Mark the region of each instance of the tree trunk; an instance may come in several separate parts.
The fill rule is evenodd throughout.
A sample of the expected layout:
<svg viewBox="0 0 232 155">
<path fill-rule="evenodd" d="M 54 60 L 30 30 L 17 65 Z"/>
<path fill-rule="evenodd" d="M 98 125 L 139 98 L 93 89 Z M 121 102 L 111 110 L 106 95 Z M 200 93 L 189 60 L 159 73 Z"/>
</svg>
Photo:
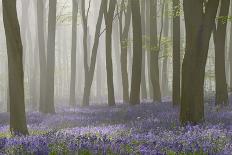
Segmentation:
<svg viewBox="0 0 232 155">
<path fill-rule="evenodd" d="M 132 16 L 133 34 L 133 60 L 132 71 L 131 84 L 130 103 L 132 105 L 140 104 L 140 90 L 141 82 L 142 64 L 142 27 L 141 22 L 140 5 L 140 1 L 138 0 L 132 0 L 131 3 Z"/>
<path fill-rule="evenodd" d="M 72 37 L 71 54 L 71 72 L 70 89 L 70 97 L 69 102 L 71 106 L 74 106 L 76 103 L 76 94 L 75 90 L 76 82 L 76 59 L 77 37 L 77 20 L 78 8 L 78 4 L 77 0 L 72 0 L 73 9 L 72 12 Z"/>
<path fill-rule="evenodd" d="M 123 0 L 121 3 L 121 10 L 119 17 L 120 37 L 121 55 L 121 71 L 122 77 L 123 95 L 123 102 L 125 103 L 129 103 L 129 88 L 128 73 L 127 69 L 128 67 L 127 63 L 128 55 L 128 39 L 129 31 L 131 23 L 131 5 L 130 0 L 125 14 L 125 24 L 123 28 L 123 20 L 122 22 L 123 16 L 123 12 L 121 11 L 125 6 L 125 4 Z"/>
<path fill-rule="evenodd" d="M 153 98 L 153 89 L 151 81 L 150 66 L 150 47 L 149 49 L 150 45 L 150 0 L 146 0 L 146 43 L 147 51 L 146 49 L 147 55 L 147 71 L 148 75 L 147 73 L 148 81 L 148 96 L 150 99 Z"/>
<path fill-rule="evenodd" d="M 180 79 L 181 71 L 180 66 L 181 68 L 180 57 L 181 57 L 180 54 L 180 18 L 179 9 L 180 11 L 180 0 L 173 0 L 173 14 L 174 12 L 173 19 L 173 75 L 172 92 L 172 97 L 173 105 L 175 106 L 180 104 Z"/>
<path fill-rule="evenodd" d="M 16 0 L 2 0 L 3 12 L 3 18 L 5 30 L 6 39 L 7 47 L 8 61 L 9 83 L 10 108 L 10 130 L 12 135 L 27 135 L 28 131 L 26 123 L 25 108 L 24 87 L 24 83 L 23 60 L 23 50 L 21 38 L 20 33 L 20 29 L 18 20 L 17 15 L 16 4 Z"/>
<path fill-rule="evenodd" d="M 146 67 L 145 69 L 146 65 L 145 67 L 146 61 L 146 49 L 144 45 L 142 53 L 142 66 L 141 81 L 141 96 L 142 100 L 147 99 L 147 95 L 146 82 L 146 76 L 145 71 Z M 142 30 L 143 46 L 145 43 L 146 27 L 145 23 L 146 13 L 146 9 L 145 0 L 142 0 L 141 3 L 141 18 L 142 26 Z"/>
<path fill-rule="evenodd" d="M 97 22 L 96 26 L 94 42 L 92 50 L 92 52 L 90 66 L 88 69 L 88 76 L 85 76 L 84 94 L 83 97 L 83 106 L 88 106 L 89 104 L 89 100 L 93 79 L 95 68 L 97 54 L 99 43 L 100 34 L 101 28 L 103 17 L 104 9 L 105 5 L 104 0 L 102 0 L 100 8 Z"/>
<path fill-rule="evenodd" d="M 232 91 L 232 24 L 230 24 L 230 36 L 229 51 L 229 57 L 230 71 L 230 80 L 229 84 L 230 92 Z M 232 1 L 230 4 L 230 8 L 231 12 L 230 11 L 230 16 L 232 16 Z"/>
<path fill-rule="evenodd" d="M 168 78 L 168 42 L 166 42 L 164 46 L 163 57 L 163 61 L 162 78 L 162 92 L 163 96 L 168 96 L 169 91 L 168 86 L 169 81 Z M 168 40 L 169 34 L 168 36 L 169 32 L 169 18 L 168 13 L 169 9 L 168 6 L 169 8 L 168 2 L 165 2 L 165 14 L 164 31 L 164 39 L 167 40 Z"/>
<path fill-rule="evenodd" d="M 114 0 L 110 0 L 109 5 L 109 11 L 108 8 L 108 0 L 105 0 L 106 6 L 105 4 L 104 18 L 105 16 L 106 34 L 105 40 L 106 48 L 106 65 L 107 79 L 108 97 L 108 102 L 109 106 L 114 106 L 115 104 L 114 88 L 113 77 L 113 73 L 112 56 L 112 29 L 114 17 L 115 7 L 116 9 L 116 2 L 118 2 Z"/>
<path fill-rule="evenodd" d="M 181 103 L 180 120 L 182 124 L 191 123 L 197 123 L 204 120 L 204 85 L 205 69 L 209 46 L 209 42 L 213 28 L 218 6 L 219 4 L 219 0 L 211 1 L 206 2 L 205 7 L 205 12 L 204 9 L 204 2 L 200 0 L 189 0 L 184 2 L 184 11 L 186 30 L 186 50 L 183 62 L 182 71 L 182 80 L 181 99 Z"/>
<path fill-rule="evenodd" d="M 225 49 L 227 23 L 227 19 L 225 22 L 223 19 L 218 19 L 217 25 L 215 24 L 214 38 L 215 50 L 215 68 L 216 88 L 216 105 L 228 105 L 228 100 L 227 83 L 226 78 L 225 63 L 226 47 Z M 221 3 L 220 13 L 219 17 L 227 17 L 229 13 L 230 0 L 222 0 Z"/>
<path fill-rule="evenodd" d="M 157 29 L 157 1 L 151 0 L 150 1 L 150 38 L 150 68 L 151 80 L 153 88 L 153 101 L 156 102 L 160 102 L 161 100 L 160 84 L 159 79 L 159 51 L 158 46 Z"/>
<path fill-rule="evenodd" d="M 46 109 L 43 110 L 45 110 L 44 113 L 55 113 L 54 100 L 54 82 L 55 64 L 55 52 L 56 26 L 56 8 L 57 0 L 49 0 L 49 5 L 48 24 L 48 31 L 47 50 L 47 68 L 46 77 L 47 75 L 46 82 Z"/>
</svg>

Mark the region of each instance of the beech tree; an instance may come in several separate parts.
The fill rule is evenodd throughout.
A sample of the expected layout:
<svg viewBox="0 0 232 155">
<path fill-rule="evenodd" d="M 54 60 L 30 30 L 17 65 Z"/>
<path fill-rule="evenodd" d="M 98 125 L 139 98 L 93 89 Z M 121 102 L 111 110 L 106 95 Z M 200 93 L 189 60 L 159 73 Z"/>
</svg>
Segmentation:
<svg viewBox="0 0 232 155">
<path fill-rule="evenodd" d="M 23 59 L 23 50 L 19 24 L 17 16 L 16 4 L 16 0 L 2 0 L 3 12 L 3 17 L 6 39 L 7 46 L 8 62 L 8 71 L 9 81 L 10 113 L 10 130 L 12 135 L 27 135 L 28 131 L 26 123 L 25 108 L 24 86 L 24 82 Z"/>
<path fill-rule="evenodd" d="M 192 123 L 198 123 L 204 119 L 204 85 L 205 69 L 209 46 L 209 41 L 211 37 L 212 31 L 214 27 L 215 20 L 219 3 L 219 0 L 206 1 L 198 0 L 189 0 L 187 1 L 183 1 L 184 7 L 184 13 L 186 29 L 186 43 L 185 54 L 182 67 L 182 81 L 181 98 L 181 102 L 180 121 L 184 124 L 189 122 Z"/>
<path fill-rule="evenodd" d="M 132 0 L 131 3 L 132 17 L 133 35 L 133 59 L 132 70 L 131 85 L 130 100 L 130 104 L 133 105 L 140 104 L 140 91 L 141 81 L 142 63 L 142 27 L 141 22 L 140 5 L 140 1 L 138 0 Z"/>
</svg>

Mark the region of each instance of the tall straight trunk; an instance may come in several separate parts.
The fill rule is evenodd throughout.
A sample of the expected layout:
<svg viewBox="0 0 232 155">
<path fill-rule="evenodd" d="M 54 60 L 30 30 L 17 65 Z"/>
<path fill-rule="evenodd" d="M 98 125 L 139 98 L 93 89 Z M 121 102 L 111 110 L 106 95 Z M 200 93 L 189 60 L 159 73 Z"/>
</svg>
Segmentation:
<svg viewBox="0 0 232 155">
<path fill-rule="evenodd" d="M 8 67 L 9 85 L 10 107 L 10 130 L 12 135 L 24 135 L 28 134 L 28 131 L 26 123 L 25 105 L 24 90 L 24 83 L 23 60 L 23 50 L 21 38 L 20 33 L 20 29 L 18 20 L 17 15 L 16 4 L 16 0 L 2 0 L 3 12 L 3 19 L 5 31 L 7 48 L 8 60 Z"/>
<path fill-rule="evenodd" d="M 230 25 L 230 36 L 229 51 L 229 63 L 230 75 L 230 79 L 229 83 L 230 93 L 232 90 L 232 22 Z M 230 10 L 230 16 L 232 16 L 232 1 L 230 4 L 230 8 L 231 12 Z"/>
<path fill-rule="evenodd" d="M 141 98 L 143 99 L 147 99 L 147 95 L 146 80 L 145 68 L 146 60 L 146 50 L 144 45 L 142 53 L 142 66 L 141 81 Z M 146 9 L 145 0 L 142 0 L 141 3 L 141 18 L 142 26 L 142 30 L 143 46 L 145 43 L 146 27 L 145 23 L 146 13 Z"/>
<path fill-rule="evenodd" d="M 173 75 L 172 92 L 172 97 L 173 105 L 175 106 L 180 104 L 180 87 L 181 89 L 180 82 L 181 69 L 180 54 L 180 17 L 179 11 L 180 9 L 180 0 L 173 0 L 173 14 L 174 12 L 173 19 Z"/>
<path fill-rule="evenodd" d="M 104 0 L 102 0 L 100 8 L 97 22 L 96 27 L 94 40 L 94 44 L 93 45 L 91 58 L 90 65 L 88 68 L 87 72 L 87 76 L 85 76 L 84 94 L 83 97 L 83 106 L 88 106 L 89 104 L 89 100 L 91 89 L 92 84 L 94 75 L 95 68 L 97 55 L 99 43 L 99 40 L 100 36 L 99 36 L 101 29 L 102 24 L 103 16 L 105 5 L 105 4 Z"/>
<path fill-rule="evenodd" d="M 45 110 L 44 113 L 55 113 L 54 98 L 54 82 L 55 64 L 55 52 L 56 26 L 56 10 L 57 0 L 49 0 L 49 5 L 48 24 L 48 31 L 47 50 L 47 59 L 46 84 L 46 109 L 43 110 Z"/>
<path fill-rule="evenodd" d="M 108 97 L 108 102 L 109 106 L 111 106 L 115 105 L 114 87 L 113 78 L 113 73 L 112 56 L 112 29 L 114 17 L 114 14 L 116 6 L 117 1 L 113 0 L 110 0 L 109 5 L 109 11 L 108 8 L 108 0 L 105 0 L 106 5 L 105 6 L 104 15 L 105 19 L 106 31 L 105 41 L 106 47 L 106 65 L 107 79 Z"/>
<path fill-rule="evenodd" d="M 182 71 L 182 82 L 181 97 L 181 101 L 180 122 L 184 124 L 189 123 L 197 123 L 204 120 L 204 88 L 205 68 L 208 54 L 209 42 L 213 29 L 216 16 L 217 10 L 219 4 L 219 0 L 210 1 L 204 2 L 200 0 L 189 0 L 184 2 L 184 11 L 186 30 L 186 50 L 183 62 Z"/>
<path fill-rule="evenodd" d="M 168 43 L 165 43 L 164 48 L 163 57 L 164 55 L 163 59 L 163 63 L 162 76 L 162 92 L 163 96 L 168 96 L 169 91 L 168 86 L 169 81 L 168 78 Z M 169 8 L 168 2 L 165 2 L 165 17 L 164 28 L 164 32 L 163 37 L 167 40 L 169 36 L 168 33 L 169 35 L 169 18 L 168 14 Z"/>
<path fill-rule="evenodd" d="M 226 50 L 226 35 L 227 23 L 227 19 L 226 21 L 219 19 L 216 26 L 216 23 L 215 25 L 214 34 L 215 54 L 215 67 L 216 87 L 216 104 L 219 105 L 227 105 L 228 103 L 227 80 L 226 82 L 226 79 L 225 60 Z M 221 0 L 220 11 L 220 17 L 224 17 L 228 16 L 229 12 L 230 0 L 223 0 L 222 2 Z"/>
<path fill-rule="evenodd" d="M 151 0 L 150 1 L 150 68 L 151 80 L 153 88 L 153 101 L 156 102 L 160 102 L 161 100 L 161 95 L 159 77 L 159 54 L 157 32 L 157 1 Z"/>
<path fill-rule="evenodd" d="M 133 60 L 132 71 L 131 84 L 130 103 L 132 105 L 140 104 L 140 90 L 141 82 L 142 64 L 142 26 L 141 22 L 140 5 L 140 1 L 138 0 L 132 0 L 131 3 L 132 16 L 133 34 Z"/>
<path fill-rule="evenodd" d="M 129 3 L 127 7 L 126 12 L 124 16 L 125 16 L 125 24 L 123 28 L 123 11 L 120 12 L 119 17 L 120 36 L 121 56 L 120 55 L 121 62 L 121 71 L 122 77 L 123 95 L 123 102 L 125 103 L 129 103 L 129 90 L 128 73 L 127 69 L 128 67 L 127 63 L 128 55 L 128 39 L 131 22 L 131 4 L 129 0 Z M 121 9 L 125 8 L 125 3 L 123 0 L 121 3 Z"/>
<path fill-rule="evenodd" d="M 147 75 L 148 79 L 147 77 L 148 81 L 148 93 L 147 93 L 149 98 L 153 98 L 153 89 L 151 81 L 150 66 L 150 47 L 149 49 L 150 45 L 150 0 L 146 0 L 145 3 L 146 1 L 146 45 L 147 49 L 146 47 L 147 59 Z"/>
<path fill-rule="evenodd" d="M 78 4 L 77 0 L 72 0 L 73 9 L 72 12 L 72 37 L 71 54 L 71 72 L 70 89 L 70 95 L 69 102 L 71 106 L 74 106 L 76 103 L 76 94 L 75 90 L 76 82 L 76 56 L 77 40 L 77 20 L 78 8 Z"/>
</svg>

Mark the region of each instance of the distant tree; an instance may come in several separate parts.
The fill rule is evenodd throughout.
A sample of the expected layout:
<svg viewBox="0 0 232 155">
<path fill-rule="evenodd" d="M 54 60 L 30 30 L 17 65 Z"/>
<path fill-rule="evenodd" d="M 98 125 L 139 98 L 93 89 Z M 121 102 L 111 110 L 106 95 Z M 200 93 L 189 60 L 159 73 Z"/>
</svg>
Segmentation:
<svg viewBox="0 0 232 155">
<path fill-rule="evenodd" d="M 140 104 L 140 91 L 141 81 L 142 63 L 142 26 L 141 22 L 140 5 L 140 1 L 138 0 L 132 0 L 131 3 L 132 17 L 133 35 L 133 61 L 132 70 L 131 85 L 130 100 L 130 104 L 133 105 Z"/>
<path fill-rule="evenodd" d="M 165 5 L 165 10 L 164 15 L 165 13 L 164 18 L 165 18 L 164 22 L 164 26 L 163 37 L 164 38 L 166 42 L 164 42 L 163 59 L 162 76 L 162 92 L 163 96 L 168 96 L 169 89 L 168 88 L 168 82 L 169 84 L 168 75 L 168 49 L 169 51 L 168 46 L 169 46 L 167 41 L 169 36 L 169 24 L 170 26 L 169 19 L 169 15 L 168 17 L 169 9 L 169 3 L 166 1 L 164 1 Z"/>
<path fill-rule="evenodd" d="M 105 3 L 104 0 L 102 0 L 101 3 L 98 17 L 96 27 L 94 41 L 92 51 L 90 65 L 89 67 L 88 65 L 87 76 L 85 76 L 84 92 L 83 99 L 83 106 L 88 106 L 89 104 L 89 100 L 91 89 L 92 84 L 94 75 L 95 68 L 97 55 L 99 43 L 99 39 L 101 34 L 100 34 L 102 23 L 104 11 L 105 5 L 104 7 Z"/>
<path fill-rule="evenodd" d="M 131 23 L 131 2 L 130 0 L 127 6 L 125 4 L 125 0 L 122 0 L 121 3 L 118 17 L 119 19 L 120 38 L 121 54 L 121 69 L 122 77 L 123 95 L 123 99 L 124 103 L 129 103 L 129 86 L 127 66 L 128 52 L 128 39 L 129 31 Z M 124 21 L 125 23 L 123 27 L 123 14 L 124 16 Z"/>
<path fill-rule="evenodd" d="M 71 54 L 71 72 L 70 89 L 70 97 L 69 101 L 71 106 L 74 106 L 76 102 L 76 94 L 75 90 L 76 82 L 76 58 L 77 38 L 77 23 L 78 7 L 78 1 L 76 0 L 72 0 L 73 9 L 72 12 L 72 37 Z"/>
<path fill-rule="evenodd" d="M 183 1 L 184 7 L 184 13 L 186 29 L 186 47 L 185 54 L 182 67 L 182 79 L 181 100 L 181 104 L 180 119 L 181 123 L 185 124 L 189 122 L 192 123 L 197 123 L 204 120 L 204 85 L 205 69 L 209 46 L 209 41 L 211 37 L 212 31 L 214 27 L 215 19 L 219 3 L 219 0 L 206 1 L 198 0 L 189 0 L 187 1 Z"/>
<path fill-rule="evenodd" d="M 172 40 L 173 38 L 173 76 L 172 93 L 172 97 L 173 105 L 175 106 L 180 104 L 180 82 L 181 68 L 180 70 L 181 65 L 180 58 L 181 58 L 180 53 L 180 0 L 173 0 L 173 36 Z"/>
<path fill-rule="evenodd" d="M 39 55 L 40 73 L 40 90 L 39 107 L 39 111 L 42 112 L 46 111 L 46 67 L 47 65 L 45 47 L 45 32 L 44 28 L 45 24 L 44 13 L 45 9 L 44 2 L 43 0 L 37 0 L 37 20 L 38 38 L 38 43 Z"/>
<path fill-rule="evenodd" d="M 46 109 L 43 110 L 46 110 L 42 112 L 47 113 L 55 113 L 54 100 L 54 82 L 55 64 L 55 52 L 56 26 L 56 10 L 57 0 L 49 0 L 49 4 L 48 23 L 48 30 L 47 49 L 47 64 L 46 77 L 47 75 L 46 82 Z"/>
<path fill-rule="evenodd" d="M 10 130 L 13 136 L 14 135 L 27 135 L 28 131 L 26 123 L 25 108 L 24 85 L 23 59 L 23 50 L 21 38 L 20 33 L 20 29 L 18 20 L 17 15 L 16 4 L 16 0 L 2 0 L 3 12 L 3 18 L 5 30 L 6 40 L 7 45 L 8 63 L 9 86 L 10 106 Z"/>
<path fill-rule="evenodd" d="M 108 97 L 108 104 L 111 106 L 115 105 L 114 87 L 113 78 L 113 73 L 112 56 L 112 30 L 114 17 L 114 13 L 116 8 L 117 1 L 115 0 L 103 0 L 105 1 L 104 18 L 105 18 L 106 32 L 105 42 L 106 48 L 106 65 L 107 79 Z M 109 9 L 108 7 L 109 4 Z"/>
<path fill-rule="evenodd" d="M 215 23 L 214 34 L 215 54 L 215 67 L 216 87 L 216 104 L 219 105 L 228 105 L 228 94 L 227 89 L 226 72 L 225 67 L 226 45 L 226 41 L 227 23 L 227 19 L 229 12 L 230 4 L 230 0 L 223 0 L 219 2 L 221 2 L 220 9 L 219 17 L 216 24 Z"/>
<path fill-rule="evenodd" d="M 230 79 L 229 83 L 230 93 L 232 90 L 232 23 L 230 26 L 230 32 L 229 30 L 230 35 L 229 48 L 229 61 L 230 75 Z M 232 1 L 230 4 L 230 10 L 232 10 Z M 230 15 L 232 18 L 232 11 L 230 11 Z"/>
<path fill-rule="evenodd" d="M 146 2 L 145 0 L 141 0 L 141 15 L 142 31 L 143 44 L 142 59 L 142 65 L 141 82 L 141 98 L 143 99 L 147 99 L 147 95 L 146 78 L 146 71 L 145 73 L 146 69 L 145 67 L 146 61 L 146 46 L 144 46 L 145 44 L 146 36 L 145 38 L 146 34 L 146 22 L 145 24 L 146 16 Z"/>
</svg>

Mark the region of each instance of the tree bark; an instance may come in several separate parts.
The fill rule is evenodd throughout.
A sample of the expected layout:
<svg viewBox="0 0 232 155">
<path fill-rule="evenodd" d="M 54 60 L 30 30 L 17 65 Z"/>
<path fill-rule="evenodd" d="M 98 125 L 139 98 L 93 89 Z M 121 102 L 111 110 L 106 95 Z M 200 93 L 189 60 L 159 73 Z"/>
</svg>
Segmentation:
<svg viewBox="0 0 232 155">
<path fill-rule="evenodd" d="M 151 0 L 150 1 L 150 38 L 150 68 L 151 80 L 153 88 L 153 101 L 156 102 L 160 102 L 161 100 L 161 95 L 159 77 L 159 54 L 157 32 L 157 1 Z"/>
<path fill-rule="evenodd" d="M 140 5 L 140 1 L 138 0 L 132 0 L 131 3 L 132 16 L 133 34 L 133 61 L 132 70 L 131 85 L 130 100 L 130 104 L 133 105 L 140 104 L 140 90 L 141 82 L 142 64 L 142 27 L 141 22 Z"/>
<path fill-rule="evenodd" d="M 123 95 L 123 102 L 125 103 L 129 103 L 129 85 L 128 76 L 128 72 L 127 68 L 128 68 L 127 62 L 128 56 L 128 41 L 129 31 L 131 23 L 131 1 L 129 1 L 126 12 L 124 16 L 125 16 L 125 24 L 123 28 L 123 15 L 124 11 L 122 11 L 125 6 L 125 1 L 122 1 L 121 4 L 121 8 L 119 16 L 119 21 L 120 33 L 120 37 L 121 55 L 121 71 L 122 77 Z"/>
<path fill-rule="evenodd" d="M 23 50 L 21 38 L 20 33 L 20 29 L 18 20 L 17 15 L 16 4 L 16 0 L 2 0 L 3 12 L 3 18 L 5 30 L 7 48 L 8 60 L 9 83 L 10 108 L 10 130 L 12 135 L 27 135 L 28 131 L 26 123 L 25 105 L 24 88 L 24 83 L 23 60 Z"/>
<path fill-rule="evenodd" d="M 200 0 L 189 0 L 184 2 L 184 11 L 186 30 L 186 50 L 183 62 L 182 71 L 182 81 L 181 98 L 181 102 L 180 121 L 182 124 L 191 123 L 197 123 L 204 120 L 204 85 L 205 69 L 208 52 L 209 45 L 209 41 L 211 36 L 219 3 L 219 0 L 210 1 L 204 2 Z"/>
<path fill-rule="evenodd" d="M 172 97 L 173 105 L 175 106 L 180 104 L 180 91 L 181 93 L 180 87 L 181 89 L 180 83 L 181 83 L 180 79 L 181 71 L 180 66 L 181 68 L 180 56 L 181 58 L 180 53 L 180 17 L 179 13 L 180 7 L 180 0 L 173 0 L 173 14 L 174 12 L 173 19 L 173 75 L 172 92 Z"/>
<path fill-rule="evenodd" d="M 117 1 L 113 0 L 110 0 L 109 5 L 109 11 L 108 8 L 108 0 L 105 0 L 106 5 L 105 6 L 104 13 L 106 29 L 106 35 L 105 39 L 106 49 L 106 65 L 107 79 L 108 97 L 108 105 L 110 106 L 114 106 L 115 104 L 114 88 L 113 75 L 112 55 L 112 29 L 114 17 L 114 14 L 116 6 Z"/>
<path fill-rule="evenodd" d="M 215 68 L 216 88 L 216 105 L 228 105 L 228 95 L 227 89 L 226 72 L 225 67 L 226 43 L 226 34 L 227 24 L 227 20 L 224 21 L 223 19 L 219 19 L 218 18 L 217 25 L 215 24 L 214 34 L 215 54 Z M 230 0 L 225 0 L 221 1 L 219 18 L 220 17 L 227 17 L 229 13 Z"/>
<path fill-rule="evenodd" d="M 46 109 L 43 110 L 46 110 L 42 112 L 46 113 L 55 113 L 54 98 L 54 82 L 55 64 L 55 49 L 56 31 L 56 10 L 57 0 L 49 0 L 49 5 L 48 24 L 48 31 L 47 50 L 47 61 L 46 80 Z"/>
</svg>

